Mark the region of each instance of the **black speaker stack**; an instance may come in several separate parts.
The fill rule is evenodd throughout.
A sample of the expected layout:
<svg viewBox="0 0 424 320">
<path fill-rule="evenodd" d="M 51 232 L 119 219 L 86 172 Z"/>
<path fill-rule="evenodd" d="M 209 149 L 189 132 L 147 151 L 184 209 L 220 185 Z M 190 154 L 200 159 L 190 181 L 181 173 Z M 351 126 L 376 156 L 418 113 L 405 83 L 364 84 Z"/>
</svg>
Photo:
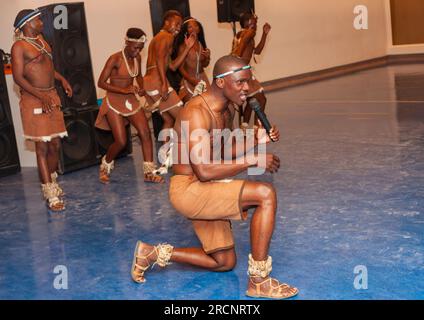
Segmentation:
<svg viewBox="0 0 424 320">
<path fill-rule="evenodd" d="M 3 53 L 0 51 L 0 177 L 16 173 L 20 171 L 20 165 L 16 141 L 8 94 L 6 81 L 4 72 L 3 57 Z"/>
<path fill-rule="evenodd" d="M 42 11 L 43 29 L 43 35 L 52 47 L 53 53 L 53 59 L 56 71 L 63 75 L 71 85 L 73 90 L 73 94 L 72 98 L 68 98 L 61 88 L 58 88 L 60 93 L 64 112 L 87 110 L 91 110 L 97 103 L 96 90 L 94 83 L 88 38 L 87 26 L 85 16 L 84 3 L 58 3 L 38 8 Z M 67 8 L 63 14 L 67 19 L 67 25 L 58 25 L 59 21 L 59 15 L 63 12 L 55 10 L 55 8 Z M 62 30 L 56 27 L 64 27 Z"/>
<path fill-rule="evenodd" d="M 247 12 L 255 11 L 254 4 L 254 0 L 217 0 L 217 4 L 218 22 L 235 22 L 239 21 L 241 14 Z"/>
<path fill-rule="evenodd" d="M 70 84 L 73 90 L 73 95 L 70 99 L 59 84 L 57 88 L 62 102 L 68 136 L 62 142 L 59 173 L 64 173 L 80 169 L 99 163 L 102 156 L 113 141 L 112 132 L 96 129 L 94 125 L 98 111 L 96 91 L 92 69 L 84 5 L 83 1 L 75 3 L 57 3 L 38 8 L 42 11 L 43 29 L 43 35 L 52 47 L 53 53 L 53 60 L 56 71 L 63 75 Z M 130 129 L 128 125 L 127 132 L 128 141 L 126 149 L 119 156 L 124 156 L 132 152 Z M 62 13 L 67 19 L 67 25 L 60 16 Z"/>
</svg>

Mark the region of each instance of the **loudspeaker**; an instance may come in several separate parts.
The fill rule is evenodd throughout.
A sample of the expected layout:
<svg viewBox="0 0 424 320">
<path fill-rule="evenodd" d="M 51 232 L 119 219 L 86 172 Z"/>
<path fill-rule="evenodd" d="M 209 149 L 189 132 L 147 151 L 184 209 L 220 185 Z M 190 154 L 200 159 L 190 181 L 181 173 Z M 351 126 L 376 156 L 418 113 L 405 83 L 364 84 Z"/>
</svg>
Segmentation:
<svg viewBox="0 0 424 320">
<path fill-rule="evenodd" d="M 16 173 L 20 171 L 20 165 L 14 129 L 11 113 L 6 81 L 4 73 L 3 60 L 3 56 L 0 52 L 0 177 Z"/>
<path fill-rule="evenodd" d="M 150 9 L 151 13 L 151 18 L 154 35 L 159 32 L 162 26 L 163 22 L 163 16 L 166 11 L 171 10 L 177 10 L 182 14 L 184 18 L 190 16 L 190 9 L 188 0 L 149 0 Z"/>
<path fill-rule="evenodd" d="M 65 125 L 69 136 L 62 139 L 62 146 L 60 154 L 59 169 L 59 173 L 63 174 L 69 172 L 84 168 L 89 166 L 98 164 L 102 155 L 99 152 L 94 129 L 94 125 L 98 110 L 97 111 L 97 106 L 92 106 L 92 110 L 86 110 L 69 114 L 65 114 Z"/>
<path fill-rule="evenodd" d="M 59 171 L 62 174 L 85 168 L 90 166 L 99 164 L 103 155 L 106 154 L 107 149 L 113 142 L 113 136 L 111 131 L 101 130 L 94 127 L 98 112 L 98 106 L 92 106 L 91 110 L 86 110 L 69 114 L 65 114 L 65 123 L 68 134 L 62 141 L 62 147 L 60 152 Z M 126 156 L 132 153 L 131 129 L 129 124 L 126 128 L 127 138 L 127 144 L 117 157 L 118 158 Z"/>
<path fill-rule="evenodd" d="M 73 96 L 69 99 L 60 86 L 58 91 L 62 101 L 64 113 L 73 110 L 86 110 L 91 108 L 96 105 L 97 100 L 88 40 L 88 34 L 85 15 L 84 4 L 82 1 L 77 3 L 58 3 L 38 8 L 43 11 L 41 17 L 44 25 L 43 30 L 43 34 L 47 41 L 51 45 L 53 52 L 53 60 L 55 68 L 70 84 L 73 90 Z"/>
<path fill-rule="evenodd" d="M 235 22 L 239 21 L 241 14 L 245 12 L 255 11 L 254 4 L 254 0 L 217 0 L 218 22 Z"/>
</svg>

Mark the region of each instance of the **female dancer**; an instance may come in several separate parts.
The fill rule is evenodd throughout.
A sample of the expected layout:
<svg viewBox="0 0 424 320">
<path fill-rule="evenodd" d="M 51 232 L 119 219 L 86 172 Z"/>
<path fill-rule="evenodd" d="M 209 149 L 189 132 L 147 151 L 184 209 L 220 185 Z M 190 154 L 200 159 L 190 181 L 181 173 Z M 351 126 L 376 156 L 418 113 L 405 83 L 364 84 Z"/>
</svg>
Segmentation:
<svg viewBox="0 0 424 320">
<path fill-rule="evenodd" d="M 181 82 L 179 94 L 181 100 L 185 103 L 195 95 L 207 90 L 211 86 L 204 71 L 204 69 L 210 64 L 210 51 L 206 45 L 203 28 L 200 22 L 190 16 L 184 20 L 181 31 L 176 38 L 174 45 L 174 54 L 175 56 L 184 51 L 185 47 L 184 39 L 188 36 L 193 34 L 196 40 L 186 57 L 184 62 L 179 69 L 179 71 L 183 78 Z"/>
<path fill-rule="evenodd" d="M 98 86 L 107 91 L 106 96 L 103 100 L 96 122 L 96 127 L 105 130 L 111 130 L 114 138 L 114 143 L 110 145 L 105 156 L 102 159 L 99 172 L 99 180 L 103 183 L 108 183 L 110 180 L 110 174 L 114 166 L 114 159 L 125 146 L 127 142 L 125 126 L 130 122 L 136 129 L 139 137 L 141 141 L 144 161 L 143 166 L 145 181 L 159 183 L 164 182 L 163 178 L 153 173 L 156 168 L 153 158 L 153 145 L 150 131 L 146 117 L 137 96 L 141 96 L 145 94 L 143 87 L 143 78 L 141 72 L 141 58 L 140 53 L 144 46 L 146 39 L 146 35 L 141 29 L 135 28 L 131 28 L 127 30 L 125 46 L 123 50 L 110 56 L 101 74 L 98 82 Z M 137 82 L 137 85 L 134 84 L 134 78 Z"/>
</svg>

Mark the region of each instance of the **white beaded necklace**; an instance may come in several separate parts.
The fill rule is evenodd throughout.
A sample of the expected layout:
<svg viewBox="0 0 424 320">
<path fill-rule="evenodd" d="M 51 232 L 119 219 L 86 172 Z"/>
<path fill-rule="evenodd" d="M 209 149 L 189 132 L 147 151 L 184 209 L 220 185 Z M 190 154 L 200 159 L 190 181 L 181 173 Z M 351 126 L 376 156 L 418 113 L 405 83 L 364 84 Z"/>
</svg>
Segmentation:
<svg viewBox="0 0 424 320">
<path fill-rule="evenodd" d="M 46 50 L 45 42 L 39 38 L 39 36 L 33 38 L 31 37 L 21 36 L 17 39 L 20 40 L 22 40 L 28 43 L 38 50 L 38 51 L 43 52 L 49 56 L 51 58 L 52 58 L 52 54 Z M 38 40 L 41 41 L 41 45 L 37 42 Z"/>
<path fill-rule="evenodd" d="M 128 72 L 131 77 L 133 77 L 133 78 L 138 76 L 139 69 L 138 64 L 137 58 L 134 58 L 134 71 L 130 70 L 130 68 L 126 57 L 124 51 L 125 47 L 121 52 L 124 59 L 125 64 Z"/>
</svg>

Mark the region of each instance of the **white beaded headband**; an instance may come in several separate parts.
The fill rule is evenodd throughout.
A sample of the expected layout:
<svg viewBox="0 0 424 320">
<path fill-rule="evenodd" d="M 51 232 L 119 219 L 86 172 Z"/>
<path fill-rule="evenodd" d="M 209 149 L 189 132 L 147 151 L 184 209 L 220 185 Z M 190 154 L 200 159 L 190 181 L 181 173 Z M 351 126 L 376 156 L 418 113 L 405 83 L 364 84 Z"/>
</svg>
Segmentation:
<svg viewBox="0 0 424 320">
<path fill-rule="evenodd" d="M 147 38 L 144 34 L 142 37 L 138 39 L 134 38 L 129 38 L 127 35 L 125 38 L 126 41 L 135 42 L 141 43 L 145 43 L 147 39 Z"/>
<path fill-rule="evenodd" d="M 194 18 L 191 18 L 189 19 L 183 22 L 185 23 L 182 24 L 185 24 L 191 21 L 196 21 L 196 22 L 198 21 Z"/>
</svg>

